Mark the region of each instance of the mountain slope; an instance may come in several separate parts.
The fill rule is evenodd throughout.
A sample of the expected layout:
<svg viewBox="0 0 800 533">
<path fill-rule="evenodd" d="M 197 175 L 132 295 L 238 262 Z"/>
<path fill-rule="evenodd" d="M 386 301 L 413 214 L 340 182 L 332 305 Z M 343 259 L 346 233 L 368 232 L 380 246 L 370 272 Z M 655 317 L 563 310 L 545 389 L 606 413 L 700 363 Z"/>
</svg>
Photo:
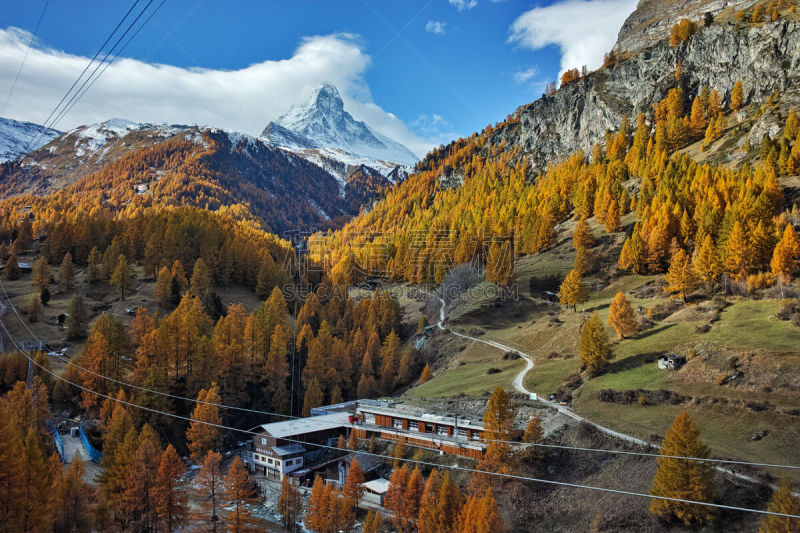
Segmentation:
<svg viewBox="0 0 800 533">
<path fill-rule="evenodd" d="M 330 173 L 298 156 L 251 136 L 217 129 L 179 126 L 159 126 L 112 120 L 100 124 L 81 127 L 66 133 L 49 144 L 17 161 L 0 165 L 0 195 L 7 198 L 6 203 L 20 204 L 53 201 L 82 205 L 102 205 L 122 213 L 153 205 L 190 205 L 215 210 L 235 208 L 242 218 L 262 219 L 264 227 L 274 232 L 335 227 L 358 212 L 363 196 L 348 194 Z M 377 185 L 368 191 L 378 191 Z"/>
<path fill-rule="evenodd" d="M 12 160 L 28 152 L 28 144 L 32 141 L 36 141 L 30 146 L 34 150 L 46 144 L 62 133 L 52 129 L 46 129 L 43 133 L 39 134 L 42 126 L 28 122 L 22 122 L 11 119 L 0 118 L 0 163 Z"/>
<path fill-rule="evenodd" d="M 333 264 L 347 254 L 363 255 L 377 234 L 389 253 L 380 267 L 407 281 L 438 283 L 449 269 L 443 258 L 458 264 L 471 259 L 475 252 L 483 263 L 492 255 L 485 240 L 513 240 L 516 255 L 539 252 L 552 246 L 556 227 L 573 217 L 593 215 L 613 229 L 619 227 L 619 218 L 634 210 L 641 224 L 634 232 L 642 247 L 633 272 L 661 272 L 668 264 L 671 238 L 684 245 L 689 255 L 709 233 L 714 243 L 724 242 L 737 216 L 747 231 L 767 232 L 760 253 L 744 270 L 728 271 L 739 278 L 769 269 L 769 258 L 784 223 L 771 219 L 785 206 L 778 176 L 795 173 L 787 164 L 795 133 L 781 134 L 790 109 L 800 104 L 800 25 L 795 14 L 785 7 L 777 20 L 757 24 L 720 22 L 701 29 L 687 41 L 672 47 L 664 39 L 634 55 L 563 86 L 555 93 L 522 107 L 502 123 L 430 153 L 417 167 L 419 172 L 391 189 L 375 207 L 352 220 L 324 246 Z M 711 190 L 707 180 L 672 190 L 678 179 L 689 180 L 693 172 L 713 173 L 717 190 L 728 189 L 724 197 Z M 740 78 L 743 82 L 744 109 L 729 109 L 731 89 Z M 629 121 L 620 132 L 623 116 L 634 117 L 642 113 L 635 135 Z M 712 91 L 718 91 L 722 106 L 711 109 Z M 693 100 L 698 99 L 700 113 L 692 119 Z M 705 189 L 706 197 L 697 198 L 686 193 Z M 706 142 L 702 141 L 709 122 L 715 122 Z M 426 235 L 412 241 L 409 235 Z"/>
<path fill-rule="evenodd" d="M 713 17 L 728 14 L 735 9 L 753 4 L 752 0 L 640 0 L 636 8 L 625 21 L 619 32 L 617 42 L 614 47 L 614 51 L 618 53 L 626 53 L 635 52 L 652 45 L 668 36 L 672 26 L 684 18 L 700 22 L 708 15 Z"/>
<path fill-rule="evenodd" d="M 373 130 L 363 122 L 355 119 L 346 111 L 341 97 L 335 86 L 327 84 L 316 89 L 304 105 L 294 107 L 275 121 L 267 125 L 261 136 L 270 142 L 318 161 L 328 161 L 339 162 L 346 166 L 357 166 L 366 164 L 382 172 L 384 176 L 400 165 L 412 166 L 419 158 L 403 145 Z M 346 168 L 343 173 L 337 173 L 342 180 L 347 173 Z"/>
<path fill-rule="evenodd" d="M 518 108 L 513 115 L 516 120 L 507 130 L 498 132 L 498 140 L 504 138 L 521 148 L 535 168 L 542 169 L 551 161 L 560 159 L 581 148 L 588 153 L 595 142 L 602 139 L 606 131 L 618 129 L 624 114 L 632 120 L 641 112 L 650 113 L 652 104 L 665 96 L 668 89 L 678 84 L 692 98 L 704 86 L 718 90 L 726 102 L 737 79 L 744 79 L 745 101 L 763 101 L 777 89 L 793 102 L 800 102 L 800 95 L 796 89 L 800 80 L 800 24 L 796 16 L 788 13 L 777 21 L 758 24 L 749 24 L 727 21 L 700 28 L 694 36 L 686 42 L 672 48 L 664 38 L 628 58 L 619 59 L 616 63 L 563 86 L 554 94 Z M 679 81 L 674 78 L 679 61 L 681 66 Z"/>
</svg>

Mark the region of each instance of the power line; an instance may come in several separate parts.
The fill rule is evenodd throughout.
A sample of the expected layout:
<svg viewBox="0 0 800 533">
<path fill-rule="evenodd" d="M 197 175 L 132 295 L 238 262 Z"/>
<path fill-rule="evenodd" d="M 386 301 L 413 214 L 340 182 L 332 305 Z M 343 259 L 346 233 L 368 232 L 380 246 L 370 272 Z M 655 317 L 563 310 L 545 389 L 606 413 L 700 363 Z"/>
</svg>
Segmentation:
<svg viewBox="0 0 800 533">
<path fill-rule="evenodd" d="M 460 467 L 456 465 L 442 465 L 432 462 L 410 459 L 393 457 L 386 455 L 363 451 L 357 451 L 361 454 L 389 460 L 406 462 L 436 468 L 447 468 L 460 471 L 531 482 L 624 495 L 711 507 L 715 508 L 783 517 L 787 518 L 800 519 L 800 515 L 795 515 L 729 505 L 683 499 L 587 485 L 544 479 L 498 472 L 484 471 L 472 468 Z M 260 432 L 240 429 L 170 413 L 106 395 L 71 381 L 59 375 L 37 362 L 28 354 L 21 350 L 9 333 L 3 321 L 0 319 L 0 324 L 16 349 L 35 365 L 49 374 L 73 386 L 97 396 L 143 410 L 186 421 L 199 423 L 226 430 L 252 435 L 260 435 Z M 296 439 L 283 438 L 284 441 L 325 449 L 342 451 L 337 447 L 313 443 Z"/>
<path fill-rule="evenodd" d="M 482 438 L 480 442 L 508 444 L 518 446 L 522 448 L 531 447 L 601 453 L 686 460 L 707 463 L 714 463 L 756 467 L 774 468 L 800 470 L 800 466 L 721 459 L 685 456 L 665 455 L 658 453 L 641 452 L 630 450 L 621 450 L 538 443 L 524 443 L 524 442 Z M 105 380 L 124 386 L 165 397 L 227 409 L 256 414 L 292 419 L 303 418 L 295 416 L 204 401 L 151 389 L 110 377 L 80 366 L 68 358 L 60 354 L 54 354 L 57 358 L 72 365 L 79 370 Z M 41 341 L 22 318 L 17 309 L 13 304 L 1 279 L 0 280 L 0 288 L 3 292 L 11 308 L 24 328 L 28 331 L 35 340 Z"/>
<path fill-rule="evenodd" d="M 105 59 L 113 52 L 116 45 L 112 49 L 104 58 L 102 62 L 96 67 L 92 75 L 98 70 L 102 64 L 102 69 L 92 80 L 91 75 L 84 83 L 75 95 L 54 121 L 53 125 L 59 122 L 78 102 L 118 57 L 130 43 L 161 8 L 166 2 L 166 0 L 162 0 L 156 8 L 145 20 L 107 63 Z M 120 37 L 120 41 L 135 24 L 141 16 L 147 10 L 154 0 L 150 0 L 143 10 L 131 24 L 124 34 Z M 83 87 L 88 81 L 88 86 Z"/>
<path fill-rule="evenodd" d="M 0 116 L 4 116 L 8 104 L 13 93 L 32 46 L 38 32 L 45 13 L 48 7 L 50 0 L 46 0 L 39 17 L 34 30 L 28 43 L 24 56 L 13 81 L 8 94 L 4 105 L 2 111 L 0 111 Z"/>
<path fill-rule="evenodd" d="M 54 354 L 61 360 L 72 365 L 79 370 L 105 380 L 115 383 L 119 385 L 170 398 L 228 409 L 251 413 L 288 418 L 298 418 L 293 416 L 276 413 L 209 402 L 151 389 L 120 380 L 101 374 L 80 366 L 66 357 L 59 354 Z M 21 316 L 16 307 L 11 300 L 4 284 L 0 279 L 0 286 L 10 307 L 22 325 L 36 341 L 41 342 L 43 341 L 34 333 Z"/>
<path fill-rule="evenodd" d="M 54 127 L 79 100 L 88 89 L 87 84 L 91 87 L 96 79 L 100 77 L 110 63 L 105 63 L 108 58 L 117 48 L 122 41 L 150 6 L 154 0 L 149 0 L 145 6 L 132 21 L 99 63 L 97 63 L 94 69 L 68 101 L 57 115 L 47 127 Z M 104 64 L 106 65 L 97 77 L 92 78 Z M 124 44 L 126 45 L 131 41 L 128 41 Z M 116 59 L 116 54 L 112 60 Z M 87 90 L 83 90 L 85 86 Z"/>
<path fill-rule="evenodd" d="M 97 58 L 116 32 L 122 25 L 139 2 L 141 0 L 135 0 L 126 13 L 106 39 L 89 62 L 64 95 L 42 124 L 38 134 L 34 134 L 29 140 L 26 147 L 29 148 L 33 140 L 39 136 L 47 127 L 46 125 L 50 120 L 87 71 Z"/>
</svg>

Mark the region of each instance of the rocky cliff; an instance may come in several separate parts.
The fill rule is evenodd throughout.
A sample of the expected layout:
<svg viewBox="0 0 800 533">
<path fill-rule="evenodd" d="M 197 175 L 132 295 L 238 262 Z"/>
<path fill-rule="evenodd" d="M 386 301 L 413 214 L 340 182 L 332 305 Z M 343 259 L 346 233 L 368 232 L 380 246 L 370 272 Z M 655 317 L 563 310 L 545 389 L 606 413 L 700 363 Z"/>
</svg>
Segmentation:
<svg viewBox="0 0 800 533">
<path fill-rule="evenodd" d="M 784 102 L 792 104 L 800 101 L 800 21 L 783 19 L 756 25 L 744 24 L 731 20 L 701 28 L 686 42 L 674 47 L 664 38 L 632 55 L 564 86 L 554 94 L 518 108 L 513 116 L 520 119 L 497 131 L 495 140 L 507 142 L 521 147 L 535 168 L 544 168 L 548 161 L 558 160 L 579 149 L 590 150 L 593 144 L 602 139 L 605 131 L 618 129 L 624 114 L 634 120 L 638 113 L 651 110 L 651 105 L 664 97 L 671 87 L 682 86 L 688 98 L 693 98 L 704 85 L 718 90 L 726 103 L 736 80 L 743 79 L 746 101 L 763 101 L 776 90 L 782 93 Z M 676 67 L 681 62 L 681 77 L 676 80 Z"/>
<path fill-rule="evenodd" d="M 696 21 L 702 21 L 707 14 L 713 17 L 729 15 L 736 9 L 745 7 L 754 2 L 751 0 L 640 0 L 635 11 L 624 22 L 619 32 L 617 42 L 614 47 L 614 51 L 618 53 L 633 52 L 640 50 L 668 37 L 671 27 L 682 19 L 686 18 Z"/>
</svg>

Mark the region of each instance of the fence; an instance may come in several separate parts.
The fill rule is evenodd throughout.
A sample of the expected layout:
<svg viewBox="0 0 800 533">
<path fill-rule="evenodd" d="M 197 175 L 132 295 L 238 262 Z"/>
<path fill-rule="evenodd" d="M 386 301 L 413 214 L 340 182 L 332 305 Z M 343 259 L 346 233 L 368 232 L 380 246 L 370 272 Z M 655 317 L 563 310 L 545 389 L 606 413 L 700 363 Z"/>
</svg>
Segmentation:
<svg viewBox="0 0 800 533">
<path fill-rule="evenodd" d="M 62 463 L 65 463 L 66 461 L 63 443 L 61 439 L 60 435 L 57 429 L 50 421 L 46 421 L 45 424 L 47 430 L 52 433 L 54 440 L 54 444 L 58 453 Z"/>
<path fill-rule="evenodd" d="M 98 450 L 90 443 L 84 430 L 84 423 L 81 423 L 79 430 L 81 440 L 84 448 L 92 461 L 98 464 L 104 455 Z"/>
</svg>

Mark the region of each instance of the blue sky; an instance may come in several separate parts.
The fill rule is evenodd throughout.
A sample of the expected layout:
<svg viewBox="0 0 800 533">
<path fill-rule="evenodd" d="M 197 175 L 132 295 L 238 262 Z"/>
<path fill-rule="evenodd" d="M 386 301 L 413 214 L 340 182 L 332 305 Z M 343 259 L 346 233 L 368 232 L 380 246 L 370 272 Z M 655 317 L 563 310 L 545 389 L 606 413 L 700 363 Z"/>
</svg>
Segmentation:
<svg viewBox="0 0 800 533">
<path fill-rule="evenodd" d="M 256 134 L 264 124 L 303 99 L 315 84 L 333 80 L 344 94 L 347 109 L 379 130 L 423 153 L 428 146 L 473 132 L 502 119 L 519 105 L 540 97 L 545 81 L 556 79 L 565 59 L 596 64 L 608 47 L 626 15 L 634 8 L 635 0 L 559 0 L 539 3 L 483 0 L 375 1 L 218 2 L 211 0 L 168 0 L 122 55 L 134 61 L 116 63 L 56 127 L 62 129 L 118 115 L 134 120 L 211 124 Z M 130 2 L 51 1 L 18 83 L 7 105 L 6 117 L 42 122 L 76 75 L 130 6 Z M 5 101 L 28 40 L 45 0 L 4 1 L 0 15 L 0 108 Z M 602 10 L 607 19 L 595 16 Z"/>
</svg>

